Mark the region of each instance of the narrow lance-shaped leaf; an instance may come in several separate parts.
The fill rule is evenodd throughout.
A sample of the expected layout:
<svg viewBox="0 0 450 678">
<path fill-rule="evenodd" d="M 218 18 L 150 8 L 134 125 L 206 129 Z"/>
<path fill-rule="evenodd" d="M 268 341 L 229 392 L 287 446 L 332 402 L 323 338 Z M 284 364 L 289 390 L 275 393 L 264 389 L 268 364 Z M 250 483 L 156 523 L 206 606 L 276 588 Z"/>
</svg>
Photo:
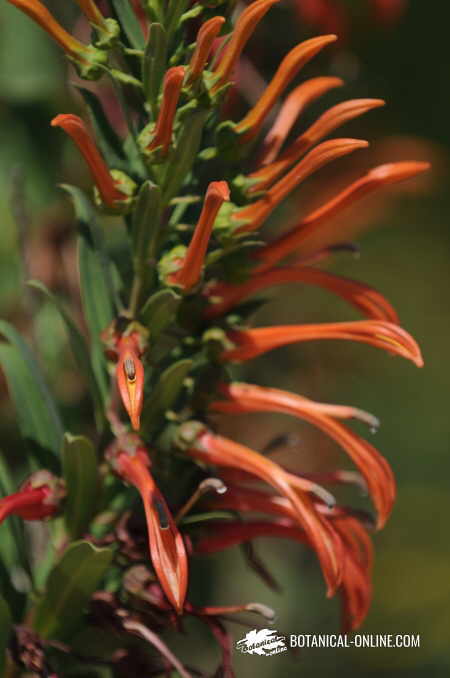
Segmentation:
<svg viewBox="0 0 450 678">
<path fill-rule="evenodd" d="M 105 249 L 101 232 L 97 224 L 94 210 L 90 202 L 79 188 L 67 185 L 62 186 L 72 198 L 79 229 L 78 252 L 78 261 L 80 280 L 81 297 L 86 320 L 90 333 L 92 353 L 92 364 L 104 398 L 107 394 L 108 388 L 106 377 L 106 364 L 100 339 L 101 332 L 112 323 L 114 315 L 114 307 L 115 293 L 111 273 L 111 264 Z"/>
<path fill-rule="evenodd" d="M 61 420 L 55 404 L 46 384 L 38 364 L 30 349 L 19 333 L 7 322 L 0 320 L 0 332 L 11 344 L 0 344 L 0 363 L 5 373 L 16 409 L 18 422 L 23 438 L 30 443 L 34 458 L 40 463 L 55 470 L 56 462 L 55 458 L 59 453 L 63 430 Z"/>
<path fill-rule="evenodd" d="M 106 116 L 100 101 L 96 95 L 92 91 L 82 87 L 77 87 L 85 102 L 92 124 L 96 141 L 104 158 L 109 166 L 115 169 L 119 169 L 126 172 L 128 168 L 123 147 L 120 139 L 109 122 Z"/>
<path fill-rule="evenodd" d="M 169 202 L 171 198 L 175 196 L 184 182 L 196 158 L 199 148 L 204 124 L 208 115 L 208 111 L 199 111 L 187 117 L 184 121 L 183 128 L 176 142 L 176 146 L 170 157 L 168 164 L 164 181 L 163 195 L 165 202 Z"/>
<path fill-rule="evenodd" d="M 62 454 L 63 472 L 67 488 L 67 495 L 64 514 L 66 526 L 72 538 L 80 538 L 87 529 L 94 512 L 97 500 L 99 479 L 97 458 L 95 450 L 91 442 L 83 436 L 75 436 L 65 433 Z"/>
<path fill-rule="evenodd" d="M 68 313 L 61 302 L 48 290 L 44 284 L 39 281 L 29 281 L 29 285 L 43 293 L 46 297 L 55 307 L 58 311 L 62 319 L 67 330 L 72 351 L 80 369 L 85 374 L 88 381 L 90 395 L 94 405 L 96 423 L 98 428 L 102 428 L 103 418 L 103 402 L 101 390 L 92 366 L 89 351 L 85 340 L 71 316 Z"/>
<path fill-rule="evenodd" d="M 138 20 L 128 0 L 112 0 L 112 5 L 120 23 L 132 47 L 141 50 L 144 48 L 144 37 Z"/>
<path fill-rule="evenodd" d="M 47 580 L 45 593 L 36 606 L 33 621 L 33 627 L 43 638 L 50 639 L 56 638 L 62 640 L 70 638 L 78 628 L 90 598 L 98 587 L 110 563 L 113 555 L 110 549 L 99 549 L 84 541 L 71 543 L 60 560 L 51 571 Z"/>
<path fill-rule="evenodd" d="M 161 206 L 161 193 L 159 187 L 147 180 L 142 186 L 139 192 L 135 209 L 133 213 L 132 226 L 132 236 L 133 256 L 135 271 L 141 273 L 149 268 L 149 259 L 152 255 L 158 237 L 159 217 Z"/>
<path fill-rule="evenodd" d="M 153 114 L 156 116 L 156 109 L 157 101 L 164 73 L 166 69 L 167 51 L 167 41 L 165 29 L 160 23 L 152 23 L 149 32 L 149 36 L 144 55 L 142 66 L 142 72 L 144 92 L 152 107 Z"/>
</svg>

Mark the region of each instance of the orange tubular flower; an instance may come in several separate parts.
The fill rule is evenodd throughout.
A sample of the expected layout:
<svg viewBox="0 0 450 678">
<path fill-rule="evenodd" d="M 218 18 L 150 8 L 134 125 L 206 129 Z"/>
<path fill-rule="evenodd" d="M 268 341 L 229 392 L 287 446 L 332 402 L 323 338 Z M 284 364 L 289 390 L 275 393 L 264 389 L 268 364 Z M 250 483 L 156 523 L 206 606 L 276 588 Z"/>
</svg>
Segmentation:
<svg viewBox="0 0 450 678">
<path fill-rule="evenodd" d="M 48 471 L 43 470 L 35 473 L 23 484 L 19 491 L 15 493 L 0 499 L 0 525 L 9 515 L 16 515 L 25 520 L 42 520 L 56 514 L 58 511 L 61 500 L 65 494 L 65 489 L 62 481 L 54 476 Z"/>
<path fill-rule="evenodd" d="M 150 556 L 156 573 L 162 588 L 168 599 L 178 613 L 182 612 L 186 595 L 188 576 L 188 566 L 187 557 L 183 540 L 175 524 L 165 501 L 154 481 L 149 469 L 149 459 L 143 446 L 138 446 L 134 454 L 124 451 L 120 451 L 120 440 L 115 445 L 113 463 L 115 470 L 125 481 L 135 486 L 141 496 L 145 511 L 148 531 Z"/>
<path fill-rule="evenodd" d="M 94 1 L 95 0 L 76 0 L 77 3 L 82 11 L 91 23 L 96 26 L 105 29 L 107 28 L 106 20 Z"/>
<path fill-rule="evenodd" d="M 245 471 L 259 478 L 280 492 L 290 503 L 295 514 L 295 518 L 304 530 L 317 553 L 328 588 L 328 597 L 333 594 L 340 582 L 341 576 L 341 563 L 339 549 L 335 534 L 316 510 L 313 503 L 308 495 L 291 485 L 290 475 L 275 463 L 252 450 L 221 436 L 213 434 L 203 427 L 196 428 L 196 424 L 188 423 L 183 425 L 181 434 L 187 447 L 187 453 L 198 460 L 221 467 L 226 467 Z"/>
<path fill-rule="evenodd" d="M 235 344 L 235 348 L 225 352 L 221 355 L 223 360 L 237 362 L 246 361 L 276 348 L 290 344 L 304 341 L 328 339 L 343 339 L 365 343 L 411 360 L 418 367 L 423 367 L 423 360 L 418 345 L 408 333 L 397 325 L 383 321 L 365 320 L 360 321 L 315 324 L 293 325 L 287 325 L 228 332 L 228 338 Z"/>
<path fill-rule="evenodd" d="M 253 275 L 245 282 L 239 285 L 234 285 L 223 283 L 216 285 L 209 289 L 208 294 L 211 302 L 205 311 L 205 316 L 211 318 L 222 315 L 253 294 L 276 285 L 297 282 L 317 286 L 330 291 L 347 301 L 364 314 L 368 319 L 382 320 L 398 324 L 398 317 L 396 312 L 389 302 L 376 290 L 365 284 L 311 267 L 303 266 L 286 268 L 277 268 Z"/>
<path fill-rule="evenodd" d="M 190 61 L 189 68 L 188 84 L 198 79 L 201 75 L 204 69 L 212 48 L 214 41 L 219 33 L 225 21 L 224 17 L 216 16 L 205 22 L 200 28 L 197 35 L 195 49 Z"/>
<path fill-rule="evenodd" d="M 222 56 L 218 65 L 214 70 L 217 80 L 213 88 L 213 93 L 215 92 L 229 80 L 234 67 L 244 48 L 254 31 L 257 25 L 273 4 L 280 0 L 256 0 L 243 11 L 236 23 L 230 40 L 224 49 Z"/>
<path fill-rule="evenodd" d="M 140 351 L 138 341 L 135 336 L 131 335 L 120 338 L 118 346 L 118 360 L 116 368 L 117 383 L 122 401 L 131 421 L 133 429 L 137 431 L 140 427 L 140 417 L 143 405 L 144 383 L 144 368 L 140 356 Z"/>
<path fill-rule="evenodd" d="M 281 63 L 275 75 L 257 103 L 241 121 L 236 126 L 236 131 L 243 134 L 244 141 L 249 141 L 253 139 L 258 135 L 265 118 L 281 94 L 297 74 L 302 67 L 322 49 L 336 40 L 338 36 L 332 35 L 325 35 L 308 40 L 298 45 L 289 52 Z"/>
<path fill-rule="evenodd" d="M 86 55 L 89 48 L 69 34 L 54 18 L 43 4 L 38 0 L 6 0 L 28 15 L 46 31 L 50 36 L 54 40 L 58 43 L 67 54 L 77 60 L 83 60 L 83 55 Z"/>
<path fill-rule="evenodd" d="M 238 211 L 233 216 L 233 220 L 247 222 L 239 227 L 239 232 L 247 232 L 257 230 L 281 201 L 285 198 L 305 179 L 325 165 L 356 150 L 369 147 L 367 141 L 352 139 L 333 139 L 320 144 L 312 150 L 287 174 L 274 185 L 261 199 Z"/>
<path fill-rule="evenodd" d="M 106 164 L 86 128 L 85 124 L 78 116 L 71 114 L 60 114 L 51 121 L 51 126 L 56 127 L 60 127 L 72 138 L 88 165 L 101 197 L 104 203 L 110 207 L 114 207 L 116 203 L 126 198 L 124 194 L 116 188 L 114 180 Z"/>
<path fill-rule="evenodd" d="M 262 262 L 258 270 L 265 270 L 293 252 L 324 222 L 341 213 L 344 209 L 363 197 L 372 193 L 383 187 L 411 178 L 429 169 L 430 165 L 426 162 L 398 162 L 379 166 L 373 169 L 339 193 L 325 204 L 308 215 L 298 225 L 263 248 L 254 256 Z"/>
<path fill-rule="evenodd" d="M 181 287 L 185 290 L 192 288 L 200 279 L 205 256 L 215 219 L 220 208 L 224 201 L 229 200 L 229 191 L 228 184 L 223 181 L 218 182 L 211 182 L 208 187 L 202 211 L 191 241 L 186 253 L 182 261 L 181 268 L 175 273 L 170 276 L 170 283 Z"/>
<path fill-rule="evenodd" d="M 313 102 L 331 89 L 342 86 L 344 83 L 342 79 L 335 77 L 317 77 L 306 81 L 294 89 L 285 100 L 279 112 L 273 125 L 263 141 L 257 164 L 260 166 L 268 164 L 274 161 L 293 126 L 298 119 L 301 113 Z"/>
<path fill-rule="evenodd" d="M 253 191 L 264 189 L 274 181 L 316 143 L 347 122 L 366 113 L 371 110 L 385 105 L 385 101 L 378 99 L 358 99 L 344 102 L 336 105 L 326 112 L 291 144 L 278 160 L 250 174 L 250 178 L 259 180 L 257 185 L 253 186 Z"/>
<path fill-rule="evenodd" d="M 325 407 L 306 398 L 277 389 L 260 387 L 253 385 L 236 383 L 222 386 L 221 391 L 229 400 L 212 403 L 211 408 L 215 411 L 230 413 L 261 412 L 279 412 L 297 417 L 307 421 L 323 431 L 345 449 L 364 477 L 378 513 L 378 528 L 383 527 L 390 514 L 395 498 L 395 480 L 390 466 L 375 448 L 341 423 L 334 420 L 332 410 L 327 414 Z M 345 408 L 346 418 L 354 417 L 352 408 Z"/>
<path fill-rule="evenodd" d="M 165 156 L 169 149 L 172 139 L 172 133 L 175 114 L 184 79 L 185 71 L 183 66 L 169 68 L 165 75 L 163 85 L 162 101 L 157 119 L 153 139 L 147 148 L 148 152 L 162 146 L 162 152 Z"/>
</svg>

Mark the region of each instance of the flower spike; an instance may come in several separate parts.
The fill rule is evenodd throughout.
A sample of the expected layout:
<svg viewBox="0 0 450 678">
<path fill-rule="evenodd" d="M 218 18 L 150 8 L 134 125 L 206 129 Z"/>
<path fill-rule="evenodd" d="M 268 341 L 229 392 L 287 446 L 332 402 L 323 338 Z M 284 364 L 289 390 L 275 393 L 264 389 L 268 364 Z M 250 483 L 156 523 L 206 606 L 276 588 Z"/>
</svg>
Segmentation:
<svg viewBox="0 0 450 678">
<path fill-rule="evenodd" d="M 117 383 L 123 403 L 129 415 L 134 430 L 139 430 L 140 426 L 140 417 L 143 405 L 144 383 L 144 370 L 140 355 L 139 341 L 134 334 L 120 338 L 118 345 L 118 360 L 116 368 Z"/>
<path fill-rule="evenodd" d="M 338 104 L 330 109 L 325 113 L 291 144 L 287 150 L 275 161 L 249 175 L 251 179 L 258 180 L 257 184 L 253 187 L 253 191 L 260 190 L 266 188 L 303 155 L 307 151 L 318 142 L 342 125 L 349 121 L 366 113 L 371 110 L 386 105 L 382 99 L 358 99 L 348 101 Z"/>
<path fill-rule="evenodd" d="M 274 161 L 293 126 L 298 119 L 301 113 L 313 102 L 331 89 L 342 86 L 344 83 L 342 79 L 335 77 L 316 77 L 306 81 L 294 89 L 285 100 L 278 114 L 274 123 L 264 139 L 258 158 L 258 166 L 266 165 Z"/>
<path fill-rule="evenodd" d="M 411 360 L 418 367 L 423 367 L 423 360 L 418 345 L 408 333 L 397 325 L 382 321 L 363 320 L 364 321 L 295 325 L 287 325 L 228 332 L 228 338 L 235 344 L 235 348 L 225 352 L 221 355 L 223 360 L 239 362 L 249 360 L 276 348 L 290 344 L 304 341 L 328 339 L 343 339 L 365 343 Z"/>
<path fill-rule="evenodd" d="M 202 211 L 194 232 L 191 242 L 182 261 L 180 269 L 169 277 L 170 283 L 179 286 L 185 290 L 191 289 L 200 279 L 205 256 L 215 219 L 220 208 L 224 201 L 229 201 L 229 189 L 226 181 L 210 182 L 207 190 Z"/>
<path fill-rule="evenodd" d="M 162 588 L 168 599 L 178 613 L 182 612 L 187 589 L 188 575 L 188 565 L 186 552 L 183 540 L 173 520 L 172 516 L 162 495 L 157 487 L 149 470 L 150 460 L 143 444 L 138 438 L 128 436 L 126 440 L 119 439 L 111 445 L 107 452 L 107 457 L 120 477 L 128 483 L 136 487 L 141 496 L 145 511 L 148 531 L 150 556 L 156 573 Z"/>
<path fill-rule="evenodd" d="M 368 319 L 382 320 L 398 324 L 398 317 L 396 312 L 389 302 L 376 290 L 362 283 L 315 268 L 304 266 L 276 268 L 252 275 L 248 280 L 241 284 L 235 285 L 224 283 L 213 286 L 207 291 L 211 302 L 205 311 L 205 317 L 212 318 L 224 314 L 248 297 L 255 293 L 277 285 L 296 282 L 317 286 L 332 292 L 347 301 L 364 314 Z"/>
<path fill-rule="evenodd" d="M 0 499 L 0 525 L 9 515 L 16 515 L 25 520 L 41 520 L 53 516 L 58 512 L 61 502 L 65 495 L 65 487 L 63 482 L 48 471 L 42 470 L 35 473 L 22 485 L 19 491 L 15 493 Z"/>
<path fill-rule="evenodd" d="M 308 40 L 298 45 L 290 51 L 281 63 L 275 75 L 254 108 L 236 125 L 236 131 L 243 134 L 243 140 L 248 141 L 253 139 L 258 135 L 265 118 L 281 94 L 297 74 L 302 67 L 322 49 L 336 40 L 338 36 L 332 35 L 325 35 Z"/>
<path fill-rule="evenodd" d="M 114 207 L 119 202 L 127 197 L 121 191 L 116 188 L 114 180 L 107 166 L 90 135 L 83 121 L 78 116 L 71 114 L 60 114 L 51 121 L 51 126 L 56 127 L 61 127 L 74 141 L 85 160 L 90 170 L 98 189 L 103 202 L 110 207 Z"/>
<path fill-rule="evenodd" d="M 239 232 L 248 232 L 258 229 L 281 201 L 287 197 L 301 182 L 325 165 L 356 150 L 368 147 L 368 142 L 363 140 L 349 139 L 333 139 L 320 144 L 312 150 L 287 174 L 274 185 L 261 199 L 234 213 L 233 220 L 244 222 L 239 228 Z"/>
<path fill-rule="evenodd" d="M 227 83 L 231 76 L 233 69 L 243 50 L 259 22 L 264 16 L 273 4 L 280 0 L 256 0 L 245 9 L 238 19 L 235 26 L 230 40 L 224 50 L 218 66 L 214 70 L 217 80 L 213 88 L 213 93 L 217 91 L 220 87 Z"/>
<path fill-rule="evenodd" d="M 196 46 L 190 61 L 189 68 L 189 73 L 187 81 L 188 84 L 198 79 L 201 75 L 204 69 L 212 48 L 214 41 L 219 33 L 225 21 L 224 17 L 216 16 L 203 23 L 199 30 L 196 39 Z"/>
<path fill-rule="evenodd" d="M 338 405 L 333 413 L 333 406 L 323 406 L 308 399 L 285 391 L 248 384 L 236 383 L 222 386 L 222 392 L 229 400 L 214 402 L 211 407 L 215 411 L 232 413 L 257 412 L 278 412 L 295 416 L 312 424 L 324 432 L 345 449 L 364 477 L 378 513 L 378 528 L 382 527 L 390 515 L 395 497 L 395 479 L 388 463 L 373 446 L 332 417 L 341 414 L 348 418 L 358 415 L 358 411 L 352 412 L 352 408 L 346 408 L 340 413 Z"/>
<path fill-rule="evenodd" d="M 341 575 L 339 555 L 336 551 L 336 545 L 334 537 L 327 524 L 316 511 L 313 503 L 307 494 L 291 487 L 289 474 L 275 463 L 249 448 L 234 442 L 222 436 L 216 435 L 210 432 L 204 427 L 192 422 L 181 425 L 180 435 L 182 443 L 186 448 L 187 453 L 198 460 L 221 467 L 243 470 L 259 478 L 277 490 L 288 499 L 295 513 L 296 519 L 303 528 L 314 547 L 322 566 L 322 570 L 327 583 L 329 596 L 333 594 L 339 584 Z"/>
<path fill-rule="evenodd" d="M 324 222 L 341 213 L 344 209 L 363 197 L 372 193 L 383 187 L 414 177 L 430 169 L 430 164 L 426 162 L 410 162 L 406 161 L 382 165 L 373 169 L 339 193 L 324 205 L 315 210 L 302 220 L 298 225 L 263 248 L 254 256 L 261 261 L 260 269 L 265 270 L 293 252 Z"/>
<path fill-rule="evenodd" d="M 185 74 L 185 69 L 181 66 L 169 68 L 165 75 L 163 85 L 162 101 L 155 127 L 154 134 L 151 142 L 147 147 L 147 151 L 151 151 L 161 147 L 163 155 L 167 155 L 172 139 L 172 134 L 175 114 Z"/>
<path fill-rule="evenodd" d="M 105 53 L 91 46 L 83 44 L 65 30 L 54 18 L 45 6 L 38 0 L 6 0 L 28 15 L 47 32 L 50 36 L 79 67 L 82 74 L 86 77 L 97 75 L 97 68 L 106 62 L 107 57 Z"/>
</svg>

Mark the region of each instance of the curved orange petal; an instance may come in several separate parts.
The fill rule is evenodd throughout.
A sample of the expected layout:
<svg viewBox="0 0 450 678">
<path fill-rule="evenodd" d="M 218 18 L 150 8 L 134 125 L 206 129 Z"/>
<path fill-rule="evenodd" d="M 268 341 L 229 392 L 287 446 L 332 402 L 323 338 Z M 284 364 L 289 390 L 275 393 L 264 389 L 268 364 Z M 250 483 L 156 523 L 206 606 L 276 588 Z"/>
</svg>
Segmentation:
<svg viewBox="0 0 450 678">
<path fill-rule="evenodd" d="M 175 273 L 171 275 L 169 279 L 172 284 L 178 285 L 185 290 L 190 289 L 199 281 L 209 241 L 214 223 L 218 212 L 224 201 L 229 200 L 229 191 L 228 184 L 224 181 L 210 183 L 207 190 L 202 211 L 186 254 L 182 260 L 180 269 Z"/>
<path fill-rule="evenodd" d="M 326 164 L 355 151 L 367 147 L 369 142 L 363 140 L 351 139 L 335 139 L 323 142 L 312 150 L 289 172 L 267 191 L 263 198 L 235 212 L 232 217 L 234 221 L 243 221 L 243 225 L 239 227 L 238 232 L 247 232 L 257 230 L 270 215 L 275 208 L 303 181 Z"/>
<path fill-rule="evenodd" d="M 346 208 L 365 196 L 375 192 L 381 188 L 413 177 L 429 169 L 430 164 L 426 162 L 397 162 L 376 167 L 362 177 L 351 184 L 322 206 L 315 210 L 302 220 L 298 225 L 263 248 L 255 254 L 255 258 L 261 261 L 260 269 L 265 270 L 295 251 L 324 222 L 339 214 Z"/>
<path fill-rule="evenodd" d="M 288 96 L 284 102 L 271 128 L 263 141 L 261 149 L 258 155 L 258 166 L 266 165 L 274 161 L 289 133 L 303 111 L 313 102 L 331 89 L 342 86 L 344 83 L 342 79 L 335 77 L 316 77 L 306 81 L 294 89 Z"/>
<path fill-rule="evenodd" d="M 409 359 L 419 367 L 423 366 L 423 360 L 418 345 L 408 333 L 397 325 L 383 321 L 367 320 L 347 322 L 297 325 L 287 325 L 228 332 L 228 338 L 235 344 L 235 348 L 223 353 L 221 359 L 239 362 L 251 359 L 259 355 L 279 347 L 294 343 L 305 341 L 328 339 L 345 339 L 369 344 Z"/>
<path fill-rule="evenodd" d="M 338 36 L 332 35 L 326 35 L 310 39 L 298 45 L 290 51 L 282 61 L 277 71 L 257 103 L 249 112 L 236 126 L 236 131 L 243 134 L 244 141 L 249 141 L 256 137 L 260 130 L 265 118 L 284 90 L 298 73 L 300 69 L 322 49 L 336 40 Z"/>
<path fill-rule="evenodd" d="M 251 191 L 261 190 L 266 188 L 303 155 L 309 149 L 326 136 L 347 122 L 385 104 L 384 100 L 376 99 L 357 99 L 343 102 L 334 106 L 326 112 L 291 144 L 287 150 L 281 155 L 279 159 L 257 170 L 248 176 L 258 181 Z"/>
<path fill-rule="evenodd" d="M 150 556 L 161 586 L 168 599 L 178 613 L 182 612 L 187 589 L 188 573 L 187 557 L 183 540 L 175 524 L 165 501 L 148 469 L 148 460 L 143 452 L 139 451 L 135 454 L 120 453 L 116 460 L 116 468 L 119 474 L 128 482 L 136 487 L 140 494 L 144 505 L 148 530 Z"/>
<path fill-rule="evenodd" d="M 139 356 L 135 343 L 132 339 L 125 337 L 119 342 L 119 358 L 116 367 L 116 374 L 119 391 L 122 401 L 131 421 L 133 429 L 137 431 L 140 427 L 140 417 L 143 405 L 144 383 L 144 368 Z"/>
<path fill-rule="evenodd" d="M 340 422 L 335 421 L 320 405 L 303 397 L 277 389 L 261 387 L 254 385 L 236 383 L 222 386 L 222 391 L 230 400 L 211 404 L 213 410 L 231 413 L 248 412 L 278 412 L 295 416 L 312 424 L 328 435 L 347 452 L 364 477 L 378 513 L 378 528 L 382 527 L 389 516 L 395 499 L 395 480 L 389 464 L 375 448 Z M 353 408 L 348 408 L 350 413 Z"/>
<path fill-rule="evenodd" d="M 97 6 L 94 0 L 76 0 L 77 3 L 82 11 L 91 23 L 95 25 L 103 28 L 107 27 L 105 18 Z"/>
<path fill-rule="evenodd" d="M 123 200 L 126 196 L 116 188 L 114 180 L 107 166 L 89 133 L 82 119 L 75 115 L 71 114 L 61 114 L 52 119 L 51 126 L 56 127 L 61 127 L 73 140 L 86 161 L 104 203 L 110 207 L 114 207 L 115 203 Z"/>
<path fill-rule="evenodd" d="M 38 0 L 6 0 L 11 4 L 21 10 L 29 16 L 45 30 L 62 48 L 67 53 L 72 56 L 80 57 L 87 51 L 88 47 L 77 40 L 62 27 L 54 18 L 43 4 Z"/>
<path fill-rule="evenodd" d="M 220 16 L 216 16 L 203 23 L 197 34 L 195 50 L 192 55 L 189 66 L 189 73 L 187 82 L 189 83 L 199 78 L 203 71 L 210 54 L 214 41 L 221 29 L 226 19 Z"/>
<path fill-rule="evenodd" d="M 164 156 L 168 152 L 172 139 L 172 133 L 175 114 L 184 79 L 185 69 L 181 66 L 169 68 L 164 77 L 163 86 L 162 100 L 158 116 L 155 127 L 153 139 L 147 148 L 148 152 L 161 146 Z"/>
<path fill-rule="evenodd" d="M 187 450 L 188 454 L 202 461 L 219 466 L 241 469 L 256 476 L 276 489 L 289 500 L 296 514 L 296 518 L 305 531 L 316 551 L 328 586 L 328 595 L 332 595 L 340 581 L 340 563 L 336 553 L 336 543 L 329 527 L 316 511 L 313 503 L 306 493 L 293 489 L 289 483 L 289 475 L 275 463 L 250 449 L 221 436 L 203 430 Z"/>
<path fill-rule="evenodd" d="M 212 303 L 205 309 L 205 317 L 212 318 L 224 314 L 248 297 L 255 293 L 276 285 L 297 282 L 318 286 L 336 294 L 347 301 L 369 318 L 398 323 L 398 317 L 396 312 L 389 302 L 376 290 L 362 283 L 315 268 L 304 266 L 277 268 L 255 274 L 242 284 L 236 285 L 221 283 L 209 288 L 208 293 Z"/>
<path fill-rule="evenodd" d="M 257 25 L 273 4 L 280 0 L 256 0 L 245 9 L 239 17 L 237 21 L 228 43 L 225 47 L 221 58 L 218 65 L 213 71 L 218 78 L 213 88 L 213 93 L 229 80 L 234 67 L 244 48 L 254 31 Z"/>
</svg>

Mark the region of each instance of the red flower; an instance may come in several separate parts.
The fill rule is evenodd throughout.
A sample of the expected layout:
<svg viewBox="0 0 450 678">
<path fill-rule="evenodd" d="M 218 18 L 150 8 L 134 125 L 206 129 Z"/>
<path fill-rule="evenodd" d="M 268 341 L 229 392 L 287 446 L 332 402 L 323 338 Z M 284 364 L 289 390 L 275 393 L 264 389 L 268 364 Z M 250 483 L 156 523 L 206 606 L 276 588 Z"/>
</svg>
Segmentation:
<svg viewBox="0 0 450 678">
<path fill-rule="evenodd" d="M 209 241 L 213 226 L 218 212 L 224 201 L 229 200 L 229 189 L 226 182 L 223 181 L 219 182 L 211 182 L 208 187 L 204 202 L 203 208 L 201 213 L 189 246 L 184 257 L 179 261 L 180 267 L 178 271 L 170 275 L 169 280 L 171 284 L 179 286 L 184 290 L 188 290 L 198 283 L 200 278 Z"/>
<path fill-rule="evenodd" d="M 221 386 L 221 391 L 228 399 L 212 403 L 211 408 L 215 411 L 230 413 L 257 412 L 280 412 L 298 417 L 309 422 L 324 432 L 345 449 L 362 474 L 378 512 L 378 528 L 382 528 L 390 514 L 395 498 L 395 480 L 390 466 L 374 447 L 340 422 L 334 419 L 361 418 L 361 412 L 352 408 L 320 404 L 300 396 L 273 388 L 267 388 L 246 384 L 235 383 Z"/>
<path fill-rule="evenodd" d="M 35 473 L 24 483 L 18 492 L 0 499 L 0 524 L 10 515 L 16 515 L 25 520 L 41 520 L 54 515 L 58 512 L 61 501 L 65 495 L 65 488 L 62 481 L 49 472 L 43 470 Z"/>
<path fill-rule="evenodd" d="M 189 64 L 189 69 L 188 84 L 198 79 L 202 74 L 212 49 L 214 41 L 218 35 L 225 21 L 225 17 L 216 16 L 203 23 L 198 32 L 196 40 L 196 45 Z"/>
<path fill-rule="evenodd" d="M 221 467 L 229 468 L 247 472 L 262 480 L 278 491 L 289 501 L 296 520 L 305 531 L 318 556 L 327 585 L 329 596 L 333 594 L 340 582 L 342 576 L 340 559 L 335 535 L 328 525 L 316 510 L 310 497 L 295 484 L 294 477 L 269 459 L 246 447 L 219 435 L 215 435 L 199 424 L 190 422 L 181 426 L 180 433 L 181 441 L 189 455 L 198 460 Z"/>
<path fill-rule="evenodd" d="M 272 162 L 250 174 L 249 178 L 259 181 L 252 190 L 260 190 L 268 187 L 285 171 L 316 143 L 347 122 L 373 109 L 383 106 L 385 102 L 380 99 L 356 99 L 337 104 L 327 111 L 292 143 L 279 159 Z"/>
<path fill-rule="evenodd" d="M 143 443 L 136 436 L 126 436 L 112 444 L 107 452 L 107 457 L 120 477 L 135 487 L 141 495 L 146 517 L 149 540 L 149 549 L 152 562 L 160 584 L 169 601 L 178 613 L 182 612 L 186 594 L 188 578 L 188 566 L 187 557 L 183 540 L 175 524 L 165 500 L 157 487 L 149 470 L 150 462 L 148 455 Z"/>
<path fill-rule="evenodd" d="M 336 35 L 326 35 L 310 39 L 298 45 L 289 52 L 281 63 L 275 75 L 265 90 L 258 102 L 240 122 L 236 126 L 236 131 L 243 134 L 244 141 L 249 141 L 253 139 L 258 135 L 265 118 L 284 90 L 295 77 L 301 68 L 323 48 L 336 40 Z"/>
<path fill-rule="evenodd" d="M 224 314 L 248 297 L 255 293 L 277 285 L 296 282 L 317 286 L 330 291 L 347 301 L 369 318 L 376 320 L 383 320 L 394 323 L 398 323 L 398 316 L 389 302 L 376 290 L 362 283 L 311 267 L 300 266 L 294 267 L 276 268 L 252 275 L 248 280 L 239 285 L 220 283 L 209 287 L 207 291 L 210 304 L 205 311 L 205 317 L 212 318 Z"/>
<path fill-rule="evenodd" d="M 117 382 L 122 401 L 129 415 L 134 430 L 139 430 L 140 426 L 140 417 L 143 405 L 144 385 L 144 367 L 140 359 L 141 351 L 138 333 L 133 333 L 127 336 L 125 335 L 119 339 L 117 348 L 118 358 L 116 369 Z"/>
<path fill-rule="evenodd" d="M 147 151 L 151 151 L 161 147 L 161 151 L 163 155 L 167 155 L 172 141 L 172 134 L 175 115 L 179 97 L 180 95 L 185 73 L 184 67 L 179 66 L 170 68 L 165 75 L 163 85 L 162 99 L 152 141 L 147 147 Z"/>
<path fill-rule="evenodd" d="M 115 183 L 106 164 L 86 128 L 85 124 L 78 116 L 71 114 L 60 114 L 51 121 L 51 125 L 57 127 L 61 127 L 73 140 L 82 154 L 91 172 L 100 194 L 103 201 L 108 206 L 113 207 L 119 202 L 127 197 L 121 191 L 116 188 Z"/>
<path fill-rule="evenodd" d="M 265 270 L 297 250 L 302 243 L 313 233 L 315 233 L 320 225 L 343 211 L 347 207 L 354 204 L 359 199 L 374 192 L 383 187 L 415 176 L 429 169 L 429 163 L 423 162 L 397 162 L 376 167 L 344 189 L 333 198 L 307 216 L 295 227 L 261 249 L 254 257 L 261 262 L 259 270 Z"/>
<path fill-rule="evenodd" d="M 229 81 L 234 67 L 240 56 L 244 48 L 254 31 L 257 25 L 273 4 L 280 0 L 256 0 L 245 9 L 240 15 L 235 25 L 229 41 L 225 47 L 218 65 L 214 70 L 217 80 L 212 91 L 214 92 Z"/>
<path fill-rule="evenodd" d="M 88 62 L 91 54 L 88 46 L 84 45 L 66 31 L 54 18 L 43 4 L 38 0 L 6 0 L 28 15 L 46 31 L 63 49 L 66 53 L 77 61 L 79 60 Z"/>
<path fill-rule="evenodd" d="M 382 321 L 370 320 L 332 323 L 278 326 L 228 332 L 228 338 L 235 344 L 235 348 L 224 352 L 221 356 L 223 360 L 235 362 L 246 361 L 266 352 L 282 346 L 303 341 L 329 339 L 345 339 L 369 344 L 409 359 L 419 367 L 423 366 L 423 360 L 418 345 L 408 333 L 397 325 Z"/>
<path fill-rule="evenodd" d="M 242 222 L 238 232 L 247 232 L 256 230 L 263 224 L 277 206 L 304 180 L 323 166 L 336 159 L 360 149 L 369 146 L 367 141 L 353 139 L 333 139 L 320 144 L 308 153 L 297 165 L 266 192 L 263 198 L 239 210 L 233 214 L 233 218 L 237 223 Z"/>
<path fill-rule="evenodd" d="M 342 86 L 344 83 L 342 79 L 335 77 L 317 77 L 306 81 L 298 86 L 288 95 L 283 103 L 271 128 L 262 143 L 258 158 L 258 165 L 265 165 L 271 163 L 277 156 L 282 146 L 293 126 L 303 111 L 318 98 L 333 88 Z"/>
</svg>

